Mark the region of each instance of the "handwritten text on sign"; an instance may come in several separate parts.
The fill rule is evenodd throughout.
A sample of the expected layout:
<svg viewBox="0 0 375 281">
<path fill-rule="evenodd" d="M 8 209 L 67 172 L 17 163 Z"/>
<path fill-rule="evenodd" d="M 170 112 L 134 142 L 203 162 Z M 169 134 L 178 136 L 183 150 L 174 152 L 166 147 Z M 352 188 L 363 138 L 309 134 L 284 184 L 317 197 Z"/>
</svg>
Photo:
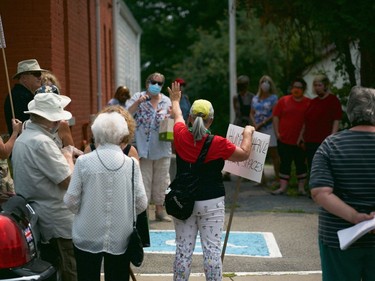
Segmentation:
<svg viewBox="0 0 375 281">
<path fill-rule="evenodd" d="M 234 162 L 227 160 L 225 163 L 223 170 L 232 174 L 246 178 L 254 181 L 260 183 L 264 167 L 264 164 L 268 149 L 270 139 L 269 135 L 261 133 L 254 131 L 252 138 L 252 144 L 251 151 L 249 159 L 242 162 Z M 243 139 L 242 133 L 244 128 L 235 125 L 229 124 L 227 133 L 226 138 L 239 147 Z"/>
</svg>

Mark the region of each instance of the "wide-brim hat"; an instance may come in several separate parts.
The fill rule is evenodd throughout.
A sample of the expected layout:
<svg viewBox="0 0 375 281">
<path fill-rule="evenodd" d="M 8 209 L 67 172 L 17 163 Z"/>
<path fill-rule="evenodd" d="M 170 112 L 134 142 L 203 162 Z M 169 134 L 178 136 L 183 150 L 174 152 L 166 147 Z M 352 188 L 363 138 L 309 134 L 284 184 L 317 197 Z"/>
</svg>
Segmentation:
<svg viewBox="0 0 375 281">
<path fill-rule="evenodd" d="M 35 59 L 27 59 L 29 60 L 25 60 L 21 61 L 18 63 L 17 72 L 12 78 L 14 79 L 18 77 L 19 77 L 20 74 L 27 72 L 45 72 L 48 70 L 42 69 L 41 69 L 37 60 Z"/>
<path fill-rule="evenodd" d="M 69 104 L 71 100 L 69 97 L 62 95 L 57 95 L 53 93 L 39 93 L 34 96 L 34 100 L 30 101 L 28 105 L 28 110 L 23 113 L 31 114 L 35 114 L 53 122 L 55 121 L 68 120 L 72 118 L 72 114 L 68 111 L 63 109 Z"/>
</svg>

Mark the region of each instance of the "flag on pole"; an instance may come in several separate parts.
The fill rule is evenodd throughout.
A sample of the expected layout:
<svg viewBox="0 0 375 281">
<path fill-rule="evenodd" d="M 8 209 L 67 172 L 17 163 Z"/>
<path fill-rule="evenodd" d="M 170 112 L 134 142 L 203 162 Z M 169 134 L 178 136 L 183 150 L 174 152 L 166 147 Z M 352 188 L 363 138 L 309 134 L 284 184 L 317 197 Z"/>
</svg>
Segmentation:
<svg viewBox="0 0 375 281">
<path fill-rule="evenodd" d="M 0 16 L 0 48 L 6 48 L 5 36 L 4 34 L 2 22 L 1 18 L 1 14 Z"/>
</svg>

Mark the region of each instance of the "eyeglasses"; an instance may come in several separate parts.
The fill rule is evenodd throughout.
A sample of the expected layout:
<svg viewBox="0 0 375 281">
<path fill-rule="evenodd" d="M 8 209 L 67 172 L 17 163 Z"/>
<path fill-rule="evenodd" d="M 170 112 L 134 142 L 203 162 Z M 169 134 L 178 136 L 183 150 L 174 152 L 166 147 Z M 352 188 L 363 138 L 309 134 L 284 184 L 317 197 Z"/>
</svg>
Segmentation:
<svg viewBox="0 0 375 281">
<path fill-rule="evenodd" d="M 42 73 L 39 71 L 37 72 L 28 72 L 25 74 L 32 75 L 37 78 L 41 77 Z"/>
<path fill-rule="evenodd" d="M 153 80 L 148 81 L 153 85 L 158 84 L 160 86 L 161 86 L 165 83 L 163 82 L 155 81 Z"/>
</svg>

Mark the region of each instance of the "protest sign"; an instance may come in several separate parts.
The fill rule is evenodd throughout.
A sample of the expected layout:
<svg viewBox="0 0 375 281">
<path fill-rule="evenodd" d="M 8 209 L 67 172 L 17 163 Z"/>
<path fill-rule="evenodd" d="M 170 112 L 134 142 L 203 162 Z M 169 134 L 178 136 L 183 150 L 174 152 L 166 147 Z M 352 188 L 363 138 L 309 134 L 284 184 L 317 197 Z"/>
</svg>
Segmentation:
<svg viewBox="0 0 375 281">
<path fill-rule="evenodd" d="M 254 131 L 252 138 L 252 143 L 250 156 L 247 160 L 240 162 L 233 162 L 226 159 L 225 164 L 223 171 L 248 179 L 252 180 L 259 183 L 261 182 L 264 166 L 265 160 L 267 153 L 270 139 L 269 135 Z M 233 143 L 238 146 L 240 146 L 242 139 L 242 133 L 244 128 L 231 124 L 229 125 L 227 133 L 226 138 Z"/>
</svg>

